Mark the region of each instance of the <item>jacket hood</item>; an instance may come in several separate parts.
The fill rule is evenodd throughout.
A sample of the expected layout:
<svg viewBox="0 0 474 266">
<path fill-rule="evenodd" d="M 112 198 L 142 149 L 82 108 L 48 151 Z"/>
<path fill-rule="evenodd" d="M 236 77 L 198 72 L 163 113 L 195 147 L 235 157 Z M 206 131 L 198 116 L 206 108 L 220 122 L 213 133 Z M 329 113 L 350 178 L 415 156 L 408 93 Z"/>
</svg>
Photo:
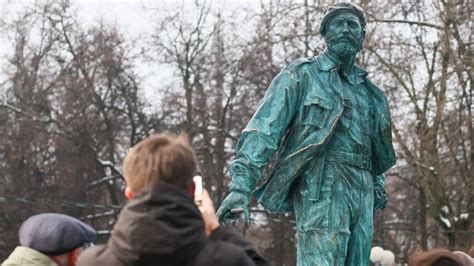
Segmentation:
<svg viewBox="0 0 474 266">
<path fill-rule="evenodd" d="M 158 183 L 143 190 L 124 207 L 116 224 L 112 235 L 108 243 L 110 250 L 120 261 L 145 264 L 149 261 L 160 261 L 164 266 L 168 262 L 179 263 L 177 265 L 185 265 L 194 259 L 206 243 L 205 229 L 200 211 L 189 196 L 181 189 L 172 185 Z"/>
<path fill-rule="evenodd" d="M 4 266 L 8 266 L 31 265 L 55 266 L 57 266 L 57 264 L 47 256 L 33 249 L 26 247 L 22 246 L 18 246 L 10 255 L 1 265 Z"/>
</svg>

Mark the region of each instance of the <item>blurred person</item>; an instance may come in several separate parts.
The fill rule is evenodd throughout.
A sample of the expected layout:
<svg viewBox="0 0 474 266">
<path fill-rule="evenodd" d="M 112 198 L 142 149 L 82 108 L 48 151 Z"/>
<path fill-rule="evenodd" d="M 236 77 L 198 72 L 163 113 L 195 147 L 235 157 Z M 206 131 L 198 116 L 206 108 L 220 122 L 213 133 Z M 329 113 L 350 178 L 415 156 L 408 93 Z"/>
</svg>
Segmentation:
<svg viewBox="0 0 474 266">
<path fill-rule="evenodd" d="M 77 258 L 82 251 L 92 245 L 92 241 L 95 239 L 96 233 L 93 228 L 79 220 L 70 216 L 54 213 L 45 213 L 32 216 L 25 221 L 21 226 L 19 232 L 19 236 L 20 244 L 2 264 L 2 266 L 39 265 L 58 266 L 56 265 L 67 266 L 72 266 L 76 265 Z"/>
<path fill-rule="evenodd" d="M 129 151 L 123 162 L 123 172 L 127 185 L 125 194 L 129 201 L 121 212 L 108 243 L 104 245 L 94 247 L 88 250 L 79 257 L 78 265 L 99 265 L 103 266 L 112 265 L 207 265 L 265 265 L 266 261 L 236 232 L 220 226 L 216 216 L 213 204 L 206 190 L 203 191 L 202 204 L 198 207 L 193 200 L 194 196 L 194 184 L 191 179 L 196 175 L 197 161 L 195 153 L 183 135 L 177 136 L 160 134 L 152 136 L 141 141 Z"/>
<path fill-rule="evenodd" d="M 474 258 L 466 253 L 462 251 L 454 251 L 453 254 L 459 259 L 462 264 L 462 265 L 473 266 L 474 266 Z"/>
<path fill-rule="evenodd" d="M 452 252 L 448 250 L 444 249 L 433 249 L 433 250 L 422 252 L 416 252 L 410 256 L 409 263 L 410 266 L 470 266 L 473 264 L 465 264 Z"/>
</svg>

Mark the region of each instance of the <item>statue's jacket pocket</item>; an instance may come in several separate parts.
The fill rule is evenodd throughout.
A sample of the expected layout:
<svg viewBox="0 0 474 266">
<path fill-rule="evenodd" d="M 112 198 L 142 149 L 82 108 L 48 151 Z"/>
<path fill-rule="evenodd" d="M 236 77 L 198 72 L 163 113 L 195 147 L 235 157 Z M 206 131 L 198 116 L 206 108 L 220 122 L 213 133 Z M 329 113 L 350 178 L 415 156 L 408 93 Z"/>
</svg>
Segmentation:
<svg viewBox="0 0 474 266">
<path fill-rule="evenodd" d="M 313 96 L 305 98 L 303 102 L 303 108 L 301 118 L 301 122 L 304 126 L 308 126 L 313 127 L 317 129 L 321 129 L 325 127 L 328 123 L 328 119 L 332 110 L 332 107 L 329 100 L 322 97 L 317 96 L 313 95 Z"/>
<path fill-rule="evenodd" d="M 297 227 L 299 232 L 326 230 L 330 227 L 330 221 L 331 197 L 333 188 L 332 187 L 335 179 L 334 175 L 324 175 L 320 189 L 320 196 L 318 200 L 310 200 L 307 196 L 307 188 L 303 188 L 300 192 L 300 198 L 296 204 L 295 208 L 298 218 L 298 223 Z M 314 186 L 314 182 L 306 182 L 307 186 Z"/>
</svg>

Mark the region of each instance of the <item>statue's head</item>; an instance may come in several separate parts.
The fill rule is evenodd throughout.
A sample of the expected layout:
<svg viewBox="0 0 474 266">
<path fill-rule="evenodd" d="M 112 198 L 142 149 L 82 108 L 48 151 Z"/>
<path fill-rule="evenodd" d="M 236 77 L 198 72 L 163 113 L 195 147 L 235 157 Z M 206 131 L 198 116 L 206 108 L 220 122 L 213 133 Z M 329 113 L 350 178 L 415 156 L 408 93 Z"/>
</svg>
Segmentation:
<svg viewBox="0 0 474 266">
<path fill-rule="evenodd" d="M 342 3 L 337 3 L 328 7 L 321 23 L 319 31 L 326 41 L 327 46 L 329 50 L 341 56 L 351 56 L 356 54 L 361 50 L 365 34 L 366 18 L 365 13 L 361 7 L 351 3 L 344 2 Z"/>
</svg>

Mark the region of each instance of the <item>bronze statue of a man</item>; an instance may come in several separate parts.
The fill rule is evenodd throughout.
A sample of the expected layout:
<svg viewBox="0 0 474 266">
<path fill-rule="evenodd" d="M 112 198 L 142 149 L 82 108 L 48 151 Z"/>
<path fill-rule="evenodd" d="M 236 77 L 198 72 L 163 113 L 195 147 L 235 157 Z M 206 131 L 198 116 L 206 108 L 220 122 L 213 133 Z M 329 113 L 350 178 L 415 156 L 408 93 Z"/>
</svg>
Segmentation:
<svg viewBox="0 0 474 266">
<path fill-rule="evenodd" d="M 222 203 L 218 213 L 221 221 L 236 218 L 231 209 L 243 208 L 247 221 L 249 217 L 249 197 L 252 192 L 268 212 L 295 212 L 298 244 L 297 262 L 298 266 L 329 265 L 368 265 L 372 239 L 374 208 L 383 209 L 387 203 L 383 173 L 396 163 L 392 144 L 390 112 L 385 94 L 367 78 L 367 72 L 355 64 L 356 55 L 361 50 L 365 33 L 366 20 L 364 11 L 357 5 L 349 3 L 337 3 L 327 9 L 319 30 L 326 40 L 327 50 L 314 58 L 297 60 L 288 65 L 272 82 L 260 106 L 243 132 L 237 146 L 237 155 L 229 170 L 232 177 L 230 193 Z M 253 191 L 262 178 L 262 172 L 275 152 L 276 161 L 269 175 L 258 189 Z"/>
</svg>

